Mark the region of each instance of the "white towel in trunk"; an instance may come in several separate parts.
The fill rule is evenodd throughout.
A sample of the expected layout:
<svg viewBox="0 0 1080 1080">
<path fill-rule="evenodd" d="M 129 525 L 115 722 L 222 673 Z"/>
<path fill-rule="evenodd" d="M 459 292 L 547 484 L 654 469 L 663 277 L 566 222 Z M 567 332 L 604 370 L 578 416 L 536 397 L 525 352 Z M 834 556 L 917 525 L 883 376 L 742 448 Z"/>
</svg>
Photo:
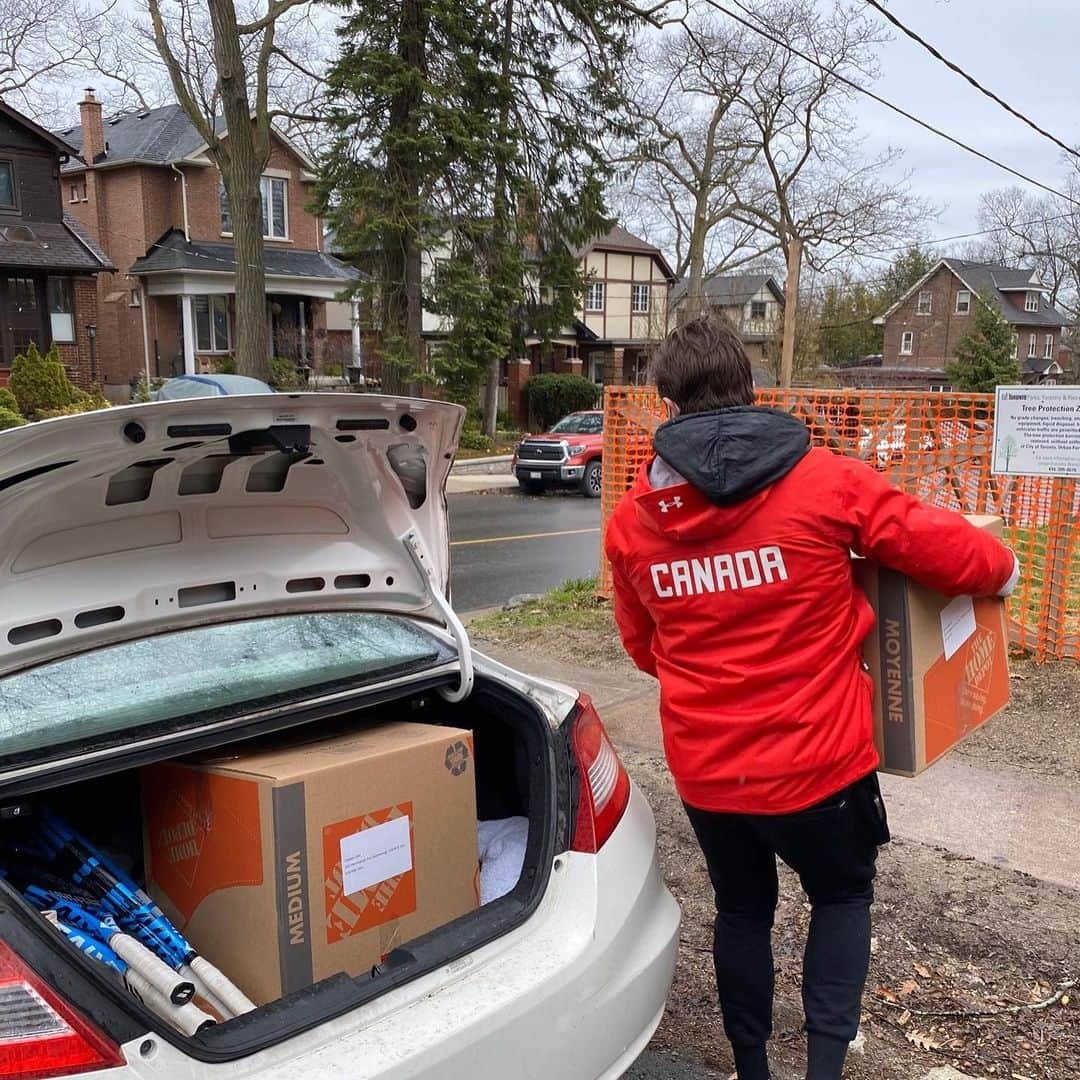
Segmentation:
<svg viewBox="0 0 1080 1080">
<path fill-rule="evenodd" d="M 478 822 L 478 841 L 480 865 L 480 904 L 487 904 L 511 891 L 518 882 L 524 862 L 528 832 L 528 819 L 524 817 L 513 817 L 504 819 Z"/>
</svg>

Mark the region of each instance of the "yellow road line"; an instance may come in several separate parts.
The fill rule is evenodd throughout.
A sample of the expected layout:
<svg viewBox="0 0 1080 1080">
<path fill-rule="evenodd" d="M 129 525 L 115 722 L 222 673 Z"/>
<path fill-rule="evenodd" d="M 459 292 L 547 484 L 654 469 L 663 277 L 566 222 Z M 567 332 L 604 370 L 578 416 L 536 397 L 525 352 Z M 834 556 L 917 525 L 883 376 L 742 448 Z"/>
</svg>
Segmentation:
<svg viewBox="0 0 1080 1080">
<path fill-rule="evenodd" d="M 483 538 L 455 541 L 451 543 L 451 547 L 463 546 L 525 540 L 541 538 L 596 533 L 600 533 L 600 527 L 546 532 L 489 538 Z"/>
</svg>

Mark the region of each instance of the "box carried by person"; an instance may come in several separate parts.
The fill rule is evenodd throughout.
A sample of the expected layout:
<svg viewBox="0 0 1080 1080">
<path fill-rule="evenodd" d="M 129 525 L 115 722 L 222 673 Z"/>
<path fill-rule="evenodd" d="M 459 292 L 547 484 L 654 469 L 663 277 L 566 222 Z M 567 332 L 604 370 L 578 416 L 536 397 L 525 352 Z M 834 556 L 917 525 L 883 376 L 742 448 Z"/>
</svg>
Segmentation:
<svg viewBox="0 0 1080 1080">
<path fill-rule="evenodd" d="M 193 943 L 259 1005 L 338 972 L 361 974 L 403 943 L 447 923 L 477 907 L 477 833 L 472 741 L 470 732 L 439 726 L 400 722 L 307 742 L 293 740 L 148 767 L 141 772 L 147 890 Z"/>
<path fill-rule="evenodd" d="M 881 759 L 880 771 L 911 777 L 919 773 L 1005 707 L 1009 700 L 1008 631 L 1004 600 L 996 598 L 947 597 L 920 586 L 902 574 L 861 558 L 854 562 L 856 581 L 864 588 L 877 617 L 877 624 L 864 646 L 864 656 L 875 685 L 874 704 L 875 735 Z M 969 522 L 1000 537 L 1002 519 L 988 515 L 968 516 Z"/>
</svg>

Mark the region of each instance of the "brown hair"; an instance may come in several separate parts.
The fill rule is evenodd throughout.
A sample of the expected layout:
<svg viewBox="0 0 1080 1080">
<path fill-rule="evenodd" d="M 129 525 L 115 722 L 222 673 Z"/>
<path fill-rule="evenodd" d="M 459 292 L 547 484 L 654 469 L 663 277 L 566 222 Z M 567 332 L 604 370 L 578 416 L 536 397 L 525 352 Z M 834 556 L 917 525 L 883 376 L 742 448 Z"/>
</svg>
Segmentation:
<svg viewBox="0 0 1080 1080">
<path fill-rule="evenodd" d="M 696 413 L 727 407 L 754 404 L 754 388 L 750 363 L 740 338 L 728 320 L 721 315 L 708 312 L 679 326 L 662 343 L 653 361 L 652 376 L 662 397 L 670 398 L 679 406 L 681 413 Z"/>
</svg>

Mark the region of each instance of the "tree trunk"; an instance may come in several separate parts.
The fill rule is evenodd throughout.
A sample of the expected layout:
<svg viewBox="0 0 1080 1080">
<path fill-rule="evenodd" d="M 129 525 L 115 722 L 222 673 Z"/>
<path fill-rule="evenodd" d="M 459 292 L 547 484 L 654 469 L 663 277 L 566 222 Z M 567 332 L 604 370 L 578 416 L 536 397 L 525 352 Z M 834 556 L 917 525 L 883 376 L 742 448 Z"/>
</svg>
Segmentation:
<svg viewBox="0 0 1080 1080">
<path fill-rule="evenodd" d="M 505 262 L 508 245 L 517 241 L 511 230 L 507 155 L 505 151 L 497 154 L 494 184 L 493 215 L 493 251 L 496 264 L 493 268 L 493 280 L 500 288 L 505 282 L 507 272 Z M 514 0 L 506 0 L 504 16 L 501 63 L 501 100 L 499 112 L 499 125 L 496 138 L 505 141 L 510 119 L 511 97 L 510 82 L 512 61 Z M 497 425 L 498 389 L 501 368 L 501 358 L 493 355 L 489 361 L 483 411 L 483 434 L 494 438 Z M 508 320 L 511 314 L 508 310 L 505 314 Z"/>
<path fill-rule="evenodd" d="M 801 269 L 802 241 L 796 236 L 792 236 L 788 244 L 787 261 L 787 280 L 785 290 L 785 304 L 782 351 L 779 378 L 780 387 L 791 388 L 793 376 L 796 327 L 799 297 L 799 281 Z"/>
<path fill-rule="evenodd" d="M 207 0 L 214 32 L 214 55 L 223 112 L 229 143 L 217 153 L 218 163 L 230 202 L 235 246 L 235 332 L 233 350 L 237 373 L 265 380 L 269 375 L 263 233 L 260 179 L 269 153 L 259 146 L 249 106 L 248 91 L 235 9 L 232 0 Z"/>
<path fill-rule="evenodd" d="M 418 77 L 402 81 L 390 104 L 390 130 L 400 133 L 401 138 L 391 141 L 395 151 L 388 163 L 390 182 L 397 182 L 399 198 L 405 209 L 404 220 L 400 228 L 400 256 L 395 254 L 391 260 L 394 271 L 387 277 L 402 294 L 397 330 L 404 342 L 412 375 L 422 370 L 425 364 L 422 334 L 423 306 L 421 271 L 422 248 L 417 220 L 422 212 L 420 164 L 417 147 L 419 140 L 416 117 L 422 94 Z M 402 0 L 399 42 L 400 54 L 406 70 L 418 76 L 426 69 L 426 49 L 429 20 L 425 0 Z M 399 385 L 405 382 L 397 375 Z"/>
</svg>

